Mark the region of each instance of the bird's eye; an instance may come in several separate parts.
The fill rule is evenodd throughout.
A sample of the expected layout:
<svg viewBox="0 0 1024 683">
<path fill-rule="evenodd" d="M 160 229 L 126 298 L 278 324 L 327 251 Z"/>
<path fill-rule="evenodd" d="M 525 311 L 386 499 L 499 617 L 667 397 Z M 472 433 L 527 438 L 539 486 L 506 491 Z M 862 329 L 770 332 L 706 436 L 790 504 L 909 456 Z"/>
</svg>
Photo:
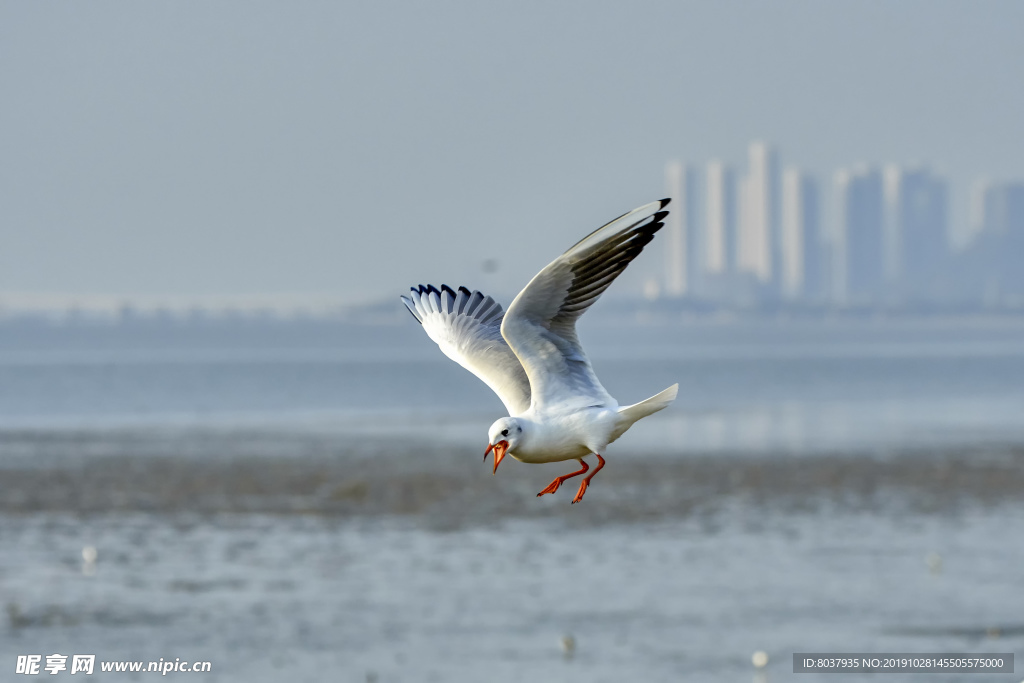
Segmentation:
<svg viewBox="0 0 1024 683">
<path fill-rule="evenodd" d="M 509 432 L 509 430 L 507 429 L 505 429 L 500 433 L 504 436 L 508 436 Z"/>
</svg>

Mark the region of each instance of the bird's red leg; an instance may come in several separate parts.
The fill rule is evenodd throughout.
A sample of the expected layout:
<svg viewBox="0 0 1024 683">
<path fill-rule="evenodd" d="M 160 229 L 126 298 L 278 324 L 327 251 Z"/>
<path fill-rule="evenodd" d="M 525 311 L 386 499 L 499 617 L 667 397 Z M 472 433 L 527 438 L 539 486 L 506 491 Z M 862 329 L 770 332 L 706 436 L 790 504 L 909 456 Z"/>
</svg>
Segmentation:
<svg viewBox="0 0 1024 683">
<path fill-rule="evenodd" d="M 583 497 L 589 485 L 590 480 L 604 467 L 605 461 L 600 454 L 595 454 L 598 460 L 598 463 L 593 472 L 583 479 L 576 495 L 572 501 L 572 504 L 579 502 Z"/>
<path fill-rule="evenodd" d="M 555 493 L 563 482 L 568 479 L 586 473 L 589 469 L 589 465 L 581 459 L 577 459 L 583 467 L 580 470 L 564 475 L 555 478 L 547 487 L 537 494 L 537 497 L 550 493 L 551 494 Z"/>
</svg>

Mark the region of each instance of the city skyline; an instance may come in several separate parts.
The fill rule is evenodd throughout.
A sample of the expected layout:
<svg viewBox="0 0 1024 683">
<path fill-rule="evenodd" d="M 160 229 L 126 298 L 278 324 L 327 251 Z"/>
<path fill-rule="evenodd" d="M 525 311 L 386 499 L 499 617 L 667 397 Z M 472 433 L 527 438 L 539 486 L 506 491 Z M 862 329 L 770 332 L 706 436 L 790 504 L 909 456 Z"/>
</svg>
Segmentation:
<svg viewBox="0 0 1024 683">
<path fill-rule="evenodd" d="M 983 301 L 990 304 L 1024 301 L 1024 278 L 1017 276 L 1013 256 L 1024 256 L 1024 181 L 979 178 L 970 187 L 970 216 L 960 222 L 950 216 L 950 184 L 945 176 L 920 163 L 852 164 L 835 169 L 829 184 L 796 164 L 782 164 L 779 148 L 757 139 L 748 145 L 748 163 L 739 172 L 717 158 L 707 161 L 699 173 L 695 164 L 672 161 L 666 165 L 666 181 L 670 196 L 683 199 L 683 217 L 669 224 L 673 234 L 666 248 L 665 288 L 647 286 L 648 297 L 687 298 L 720 304 L 798 302 L 846 306 L 873 306 L 906 302 L 938 304 Z M 823 191 L 831 196 L 831 211 L 824 210 Z M 957 223 L 967 238 L 957 239 Z"/>
<path fill-rule="evenodd" d="M 925 160 L 951 183 L 951 229 L 966 229 L 967 187 L 976 177 L 1024 178 L 1024 90 L 1018 88 L 1024 6 L 1019 3 L 813 3 L 611 2 L 410 5 L 400 14 L 384 5 L 322 2 L 254 6 L 234 0 L 206 3 L 185 0 L 171 4 L 0 3 L 0 148 L 0 303 L 36 296 L 144 300 L 323 296 L 350 303 L 381 300 L 410 284 L 446 277 L 508 297 L 544 265 L 544 254 L 558 253 L 611 217 L 664 195 L 664 164 L 675 156 L 698 167 L 713 158 L 734 169 L 746 169 L 749 139 L 766 139 L 819 182 L 823 211 L 832 212 L 831 171 L 861 160 Z M 622 296 L 641 294 L 646 276 L 664 268 L 662 245 L 623 276 Z M 642 39 L 624 31 L 644 21 Z"/>
<path fill-rule="evenodd" d="M 926 164 L 860 163 L 835 168 L 829 180 L 795 163 L 784 163 L 780 148 L 757 139 L 747 146 L 747 166 L 738 168 L 715 157 L 699 165 L 671 159 L 664 167 L 666 189 L 672 201 L 664 235 L 662 275 L 648 265 L 642 295 L 649 300 L 699 301 L 725 307 L 793 304 L 844 307 L 891 305 L 902 302 L 1024 307 L 1024 277 L 1015 277 L 1016 268 L 998 268 L 998 260 L 1024 255 L 1024 182 L 980 176 L 965 189 L 971 210 L 963 222 L 970 239 L 958 245 L 950 212 L 950 183 Z M 33 293 L 0 293 L 0 315 L 27 311 L 80 312 L 127 317 L 154 313 L 190 316 L 223 313 L 231 315 L 333 315 L 361 304 L 325 293 L 193 297 Z M 943 287 L 933 285 L 938 266 L 952 269 Z M 391 297 L 372 297 L 361 303 L 373 305 Z M 978 270 L 994 265 L 995 280 Z M 965 278 L 963 291 L 956 293 L 957 278 Z M 831 211 L 823 199 L 831 194 Z"/>
</svg>

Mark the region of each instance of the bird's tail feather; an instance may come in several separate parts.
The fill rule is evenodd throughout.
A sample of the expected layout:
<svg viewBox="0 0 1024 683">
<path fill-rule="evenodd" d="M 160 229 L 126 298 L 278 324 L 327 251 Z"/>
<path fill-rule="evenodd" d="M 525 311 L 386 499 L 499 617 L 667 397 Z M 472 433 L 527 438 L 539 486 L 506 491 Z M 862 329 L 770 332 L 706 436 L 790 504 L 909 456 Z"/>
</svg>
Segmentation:
<svg viewBox="0 0 1024 683">
<path fill-rule="evenodd" d="M 659 411 L 665 408 L 673 402 L 677 396 L 678 392 L 678 383 L 677 383 L 654 396 L 638 403 L 631 405 L 619 408 L 619 413 L 633 422 Z"/>
<path fill-rule="evenodd" d="M 666 408 L 674 401 L 678 393 L 678 382 L 656 395 L 638 403 L 621 407 L 617 410 L 620 417 L 618 428 L 613 433 L 611 441 L 617 440 L 631 425 L 641 419 Z"/>
</svg>

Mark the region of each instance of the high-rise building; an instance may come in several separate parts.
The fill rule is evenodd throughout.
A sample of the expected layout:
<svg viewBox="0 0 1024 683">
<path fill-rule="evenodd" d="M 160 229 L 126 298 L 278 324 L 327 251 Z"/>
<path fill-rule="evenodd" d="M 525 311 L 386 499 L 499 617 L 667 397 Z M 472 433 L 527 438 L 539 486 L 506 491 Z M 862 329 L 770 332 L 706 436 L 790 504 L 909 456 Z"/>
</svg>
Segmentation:
<svg viewBox="0 0 1024 683">
<path fill-rule="evenodd" d="M 904 169 L 897 166 L 890 166 L 885 169 L 884 184 L 886 211 L 886 277 L 891 282 L 901 281 L 903 290 L 915 291 L 926 285 L 928 277 L 940 267 L 949 252 L 948 221 L 948 203 L 946 183 L 923 168 Z"/>
<path fill-rule="evenodd" d="M 980 180 L 975 183 L 972 189 L 972 230 L 976 233 L 1001 235 L 1014 239 L 1024 239 L 1024 183 L 997 183 L 986 180 Z"/>
<path fill-rule="evenodd" d="M 996 224 L 1001 226 L 1002 230 L 1017 244 L 1024 242 L 1024 183 L 1009 183 L 1003 186 L 1001 197 L 996 204 L 994 217 Z"/>
<path fill-rule="evenodd" d="M 784 172 L 782 182 L 782 205 L 780 239 L 781 255 L 780 292 L 784 298 L 793 299 L 815 296 L 821 291 L 821 267 L 823 257 L 821 239 L 819 202 L 817 188 L 813 180 L 799 169 L 789 168 Z"/>
<path fill-rule="evenodd" d="M 736 240 L 736 194 L 734 171 L 720 161 L 714 160 L 707 165 L 706 182 L 706 218 L 703 245 L 703 269 L 706 274 L 713 276 L 725 276 L 735 268 Z"/>
<path fill-rule="evenodd" d="M 681 297 L 693 294 L 694 285 L 697 280 L 697 274 L 694 267 L 698 252 L 695 248 L 696 179 L 693 170 L 688 166 L 678 161 L 671 161 L 666 166 L 666 177 L 667 191 L 672 201 L 667 222 L 666 265 L 666 294 L 671 297 Z"/>
<path fill-rule="evenodd" d="M 867 303 L 882 293 L 885 279 L 886 243 L 882 177 L 878 170 L 866 167 L 860 167 L 852 170 L 842 169 L 836 175 L 836 188 L 838 204 L 838 220 L 833 238 L 834 256 L 833 281 L 833 295 L 842 303 Z"/>
<path fill-rule="evenodd" d="M 993 184 L 991 180 L 985 178 L 981 178 L 972 183 L 970 191 L 969 222 L 969 242 L 985 231 L 987 216 L 992 215 L 992 207 L 988 204 L 991 200 Z"/>
<path fill-rule="evenodd" d="M 779 179 L 778 160 L 776 152 L 764 142 L 753 142 L 749 148 L 749 174 L 742 180 L 740 190 L 740 214 L 739 237 L 737 247 L 737 271 L 752 275 L 760 285 L 770 285 L 777 277 L 781 259 L 778 240 L 779 218 Z"/>
<path fill-rule="evenodd" d="M 951 294 L 956 295 L 966 291 L 972 281 L 980 289 L 981 297 L 986 305 L 997 305 L 1003 301 L 1012 302 L 1015 307 L 1024 302 L 1024 271 L 1019 263 L 1024 252 L 1024 183 L 1010 183 L 979 180 L 972 185 L 971 206 L 971 242 L 957 254 L 956 267 L 957 287 Z"/>
</svg>

